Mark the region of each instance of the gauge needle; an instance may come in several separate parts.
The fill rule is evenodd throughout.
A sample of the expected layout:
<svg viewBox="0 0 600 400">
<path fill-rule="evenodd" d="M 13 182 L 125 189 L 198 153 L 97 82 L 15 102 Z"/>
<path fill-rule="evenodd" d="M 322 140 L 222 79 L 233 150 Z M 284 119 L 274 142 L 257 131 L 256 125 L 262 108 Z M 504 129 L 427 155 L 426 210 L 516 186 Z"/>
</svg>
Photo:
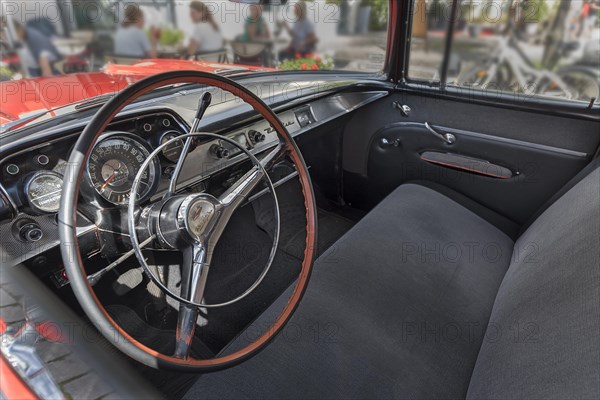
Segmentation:
<svg viewBox="0 0 600 400">
<path fill-rule="evenodd" d="M 119 162 L 116 168 L 113 168 L 113 171 L 111 175 L 105 182 L 101 187 L 100 190 L 101 192 L 104 191 L 104 190 L 108 184 L 114 180 L 119 173 L 121 167 L 121 163 Z"/>
<path fill-rule="evenodd" d="M 100 189 L 101 193 L 110 183 L 117 175 L 118 171 L 115 170 L 111 175 L 105 182 L 101 187 Z"/>
<path fill-rule="evenodd" d="M 38 200 L 42 198 L 57 194 L 62 192 L 62 189 L 51 192 L 41 195 L 34 198 L 32 196 L 31 200 L 34 201 Z"/>
<path fill-rule="evenodd" d="M 202 209 L 200 206 L 196 211 L 193 217 L 192 216 L 192 220 L 196 220 L 202 210 Z"/>
</svg>

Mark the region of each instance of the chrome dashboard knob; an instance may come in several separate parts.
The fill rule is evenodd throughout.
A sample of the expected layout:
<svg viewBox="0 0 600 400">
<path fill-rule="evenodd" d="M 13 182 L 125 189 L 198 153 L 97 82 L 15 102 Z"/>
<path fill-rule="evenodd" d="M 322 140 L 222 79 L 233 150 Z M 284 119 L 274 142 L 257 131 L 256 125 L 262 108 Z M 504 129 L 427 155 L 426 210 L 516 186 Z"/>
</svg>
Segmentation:
<svg viewBox="0 0 600 400">
<path fill-rule="evenodd" d="M 210 153 L 214 156 L 219 159 L 227 158 L 230 156 L 230 152 L 228 149 L 221 145 L 213 144 L 210 149 Z"/>
<path fill-rule="evenodd" d="M 266 136 L 262 133 L 258 131 L 254 130 L 249 130 L 248 135 L 249 139 L 253 145 L 262 142 L 266 139 Z"/>
<path fill-rule="evenodd" d="M 18 239 L 22 241 L 31 243 L 39 241 L 43 238 L 43 232 L 40 226 L 37 222 L 32 219 L 28 218 L 24 218 L 15 222 L 13 226 L 13 233 Z"/>
</svg>

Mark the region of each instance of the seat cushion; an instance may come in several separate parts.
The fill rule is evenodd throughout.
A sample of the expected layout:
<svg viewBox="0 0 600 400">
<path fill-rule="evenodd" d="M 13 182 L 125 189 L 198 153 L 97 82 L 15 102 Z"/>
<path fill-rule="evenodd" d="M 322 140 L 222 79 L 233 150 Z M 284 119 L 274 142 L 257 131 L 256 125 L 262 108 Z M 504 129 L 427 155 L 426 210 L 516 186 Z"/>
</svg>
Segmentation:
<svg viewBox="0 0 600 400">
<path fill-rule="evenodd" d="M 413 181 L 412 182 L 429 188 L 434 190 L 455 201 L 490 223 L 509 236 L 513 241 L 518 238 L 521 230 L 521 226 L 515 222 L 466 196 L 448 187 L 436 182 L 428 181 Z"/>
<path fill-rule="evenodd" d="M 600 169 L 596 168 L 547 209 L 524 233 L 517 241 L 512 262 L 500 288 L 491 316 L 490 325 L 474 370 L 468 394 L 469 399 L 600 399 Z"/>
<path fill-rule="evenodd" d="M 422 398 L 456 398 L 465 396 L 498 288 L 510 262 L 513 244 L 510 238 L 488 222 L 444 195 L 420 185 L 406 184 L 397 189 L 317 260 L 313 276 L 301 305 L 284 331 L 259 355 L 235 368 L 201 377 L 185 398 Z M 288 300 L 285 294 L 230 346 L 229 352 L 254 338 L 272 322 L 277 311 Z"/>
</svg>

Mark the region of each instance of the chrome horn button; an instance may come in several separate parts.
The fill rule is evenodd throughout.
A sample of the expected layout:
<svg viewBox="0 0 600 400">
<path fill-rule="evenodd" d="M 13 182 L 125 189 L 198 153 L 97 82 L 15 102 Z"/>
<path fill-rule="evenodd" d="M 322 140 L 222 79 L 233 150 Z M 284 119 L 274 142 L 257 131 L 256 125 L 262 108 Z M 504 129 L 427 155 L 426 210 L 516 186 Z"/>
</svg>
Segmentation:
<svg viewBox="0 0 600 400">
<path fill-rule="evenodd" d="M 216 224 L 220 202 L 215 198 L 207 194 L 200 194 L 186 197 L 180 205 L 177 215 L 178 226 L 180 230 L 185 232 L 189 238 L 196 243 L 203 243 L 209 236 Z"/>
</svg>

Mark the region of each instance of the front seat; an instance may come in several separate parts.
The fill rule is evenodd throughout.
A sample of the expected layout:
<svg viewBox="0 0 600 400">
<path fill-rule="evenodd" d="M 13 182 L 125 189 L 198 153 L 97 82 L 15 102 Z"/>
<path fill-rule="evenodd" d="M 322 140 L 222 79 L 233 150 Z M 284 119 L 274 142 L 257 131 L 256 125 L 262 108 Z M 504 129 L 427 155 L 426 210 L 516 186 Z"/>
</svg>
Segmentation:
<svg viewBox="0 0 600 400">
<path fill-rule="evenodd" d="M 491 213 L 475 212 L 435 189 L 416 184 L 403 184 L 335 244 L 316 262 L 313 277 L 301 306 L 285 329 L 263 353 L 235 368 L 202 376 L 186 395 L 185 399 L 228 398 L 287 398 L 534 399 L 600 399 L 600 168 L 588 168 L 585 177 L 568 189 L 517 237 L 516 242 L 492 223 Z M 231 351 L 255 337 L 273 318 L 289 295 L 289 290 L 225 351 Z"/>
</svg>

